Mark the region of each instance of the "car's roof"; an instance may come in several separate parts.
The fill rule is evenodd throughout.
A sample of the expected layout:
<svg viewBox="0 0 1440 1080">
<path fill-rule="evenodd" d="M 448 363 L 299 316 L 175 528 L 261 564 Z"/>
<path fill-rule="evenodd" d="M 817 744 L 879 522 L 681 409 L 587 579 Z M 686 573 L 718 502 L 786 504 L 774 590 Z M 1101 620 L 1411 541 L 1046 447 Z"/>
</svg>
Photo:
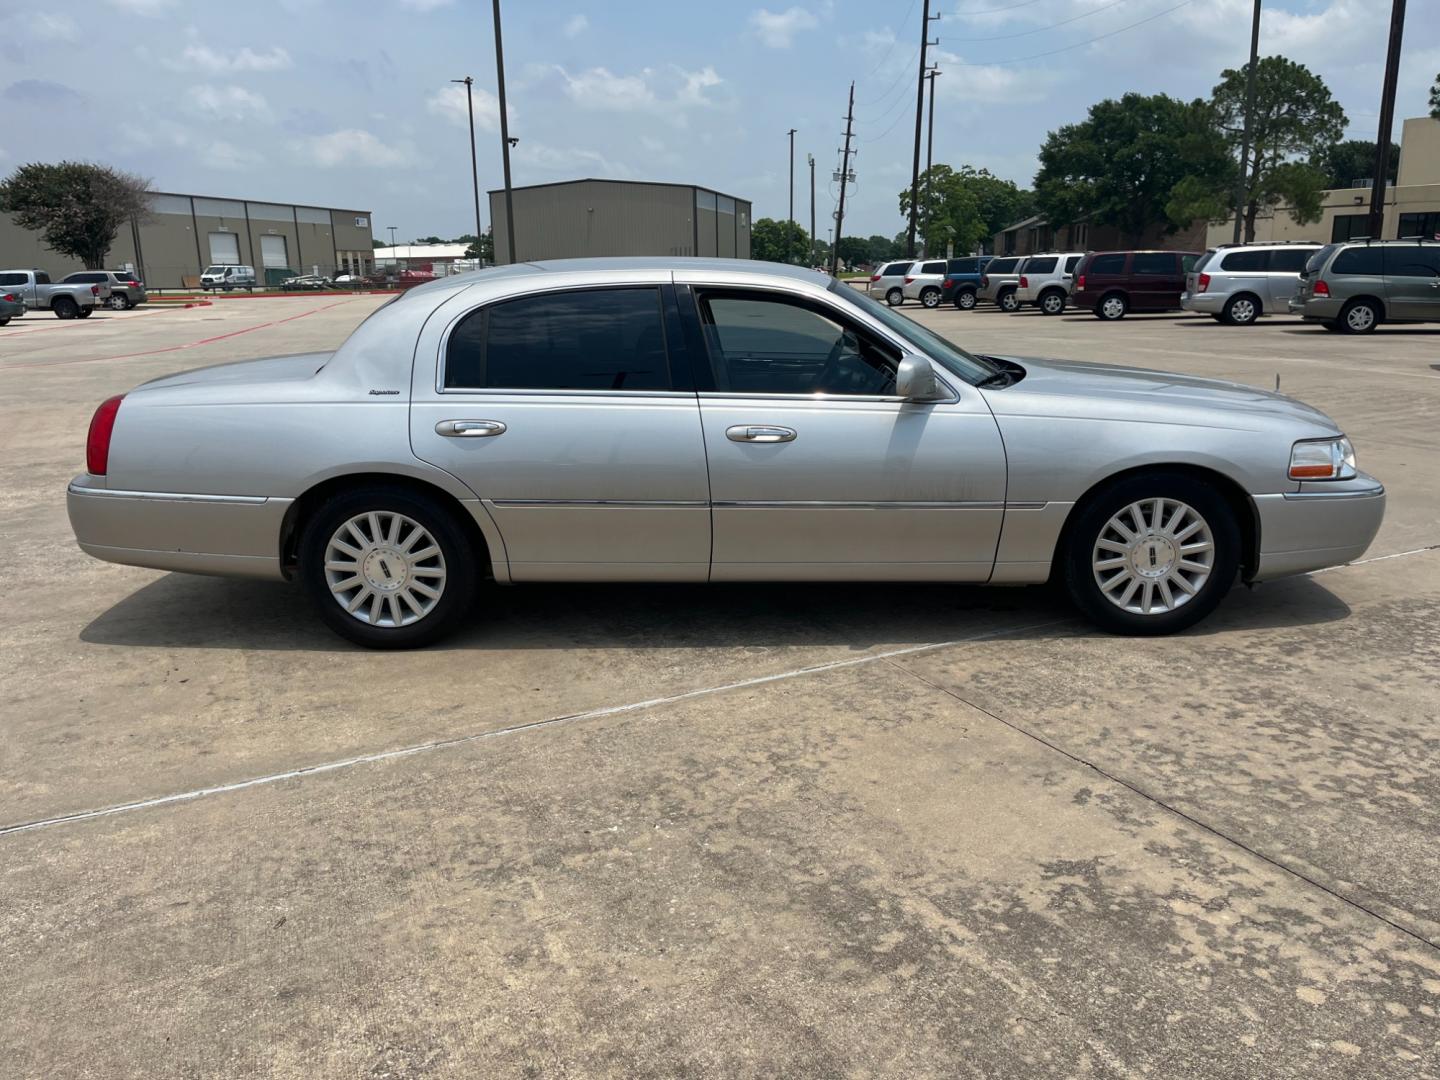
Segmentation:
<svg viewBox="0 0 1440 1080">
<path fill-rule="evenodd" d="M 728 274 L 747 273 L 769 277 L 788 277 L 812 283 L 816 281 L 816 272 L 810 268 L 757 260 L 660 256 L 609 257 L 550 260 L 496 266 L 438 278 L 412 289 L 412 293 L 508 278 L 536 277 L 547 274 L 623 272 L 714 271 Z"/>
</svg>

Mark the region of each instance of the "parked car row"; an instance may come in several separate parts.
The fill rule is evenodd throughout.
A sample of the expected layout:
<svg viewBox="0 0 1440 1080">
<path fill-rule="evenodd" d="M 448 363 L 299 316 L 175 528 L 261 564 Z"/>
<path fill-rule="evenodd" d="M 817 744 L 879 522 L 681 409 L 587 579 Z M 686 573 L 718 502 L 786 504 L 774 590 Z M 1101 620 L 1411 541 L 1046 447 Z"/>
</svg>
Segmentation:
<svg viewBox="0 0 1440 1080">
<path fill-rule="evenodd" d="M 1048 252 L 1023 256 L 971 256 L 944 260 L 896 261 L 877 268 L 865 287 L 868 295 L 896 307 L 912 299 L 931 309 L 948 300 L 963 311 L 988 302 L 1006 313 L 1032 306 L 1047 315 L 1058 315 L 1070 308 L 1088 311 L 1103 321 L 1116 321 L 1133 312 L 1189 311 L 1206 314 L 1227 325 L 1251 325 L 1264 314 L 1291 313 L 1335 331 L 1365 334 L 1383 322 L 1440 321 L 1440 242 L 1414 239 L 1383 241 L 1358 240 L 1329 244 L 1277 242 L 1219 246 L 1203 252 L 1148 250 L 1093 252 Z"/>
<path fill-rule="evenodd" d="M 61 319 L 88 318 L 100 304 L 109 305 L 113 297 L 109 273 L 85 272 L 84 277 L 98 276 L 100 280 L 72 281 L 73 275 L 59 283 L 52 282 L 48 273 L 40 270 L 0 270 L 0 296 L 4 296 L 4 307 L 0 309 L 0 327 L 31 310 L 48 310 Z"/>
</svg>

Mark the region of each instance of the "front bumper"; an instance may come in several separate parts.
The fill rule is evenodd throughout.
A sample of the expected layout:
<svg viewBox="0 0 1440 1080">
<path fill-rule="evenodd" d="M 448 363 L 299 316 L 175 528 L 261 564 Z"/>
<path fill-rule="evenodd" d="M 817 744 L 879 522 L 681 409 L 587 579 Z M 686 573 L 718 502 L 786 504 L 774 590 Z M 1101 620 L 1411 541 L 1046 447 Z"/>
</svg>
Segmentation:
<svg viewBox="0 0 1440 1080">
<path fill-rule="evenodd" d="M 67 491 L 67 510 L 78 544 L 86 553 L 106 561 L 163 570 L 267 579 L 283 579 L 279 543 L 284 517 L 293 500 L 286 498 L 108 490 L 104 478 L 83 474 L 71 481 Z"/>
<path fill-rule="evenodd" d="M 1353 481 L 1301 483 L 1300 491 L 1252 496 L 1259 516 L 1260 550 L 1256 571 L 1250 580 L 1262 581 L 1339 565 L 1356 560 L 1369 548 L 1383 520 L 1386 501 L 1384 485 L 1362 472 Z"/>
<path fill-rule="evenodd" d="M 1206 314 L 1220 314 L 1223 310 L 1228 296 L 1210 293 L 1182 293 L 1180 301 L 1181 309 Z"/>
</svg>

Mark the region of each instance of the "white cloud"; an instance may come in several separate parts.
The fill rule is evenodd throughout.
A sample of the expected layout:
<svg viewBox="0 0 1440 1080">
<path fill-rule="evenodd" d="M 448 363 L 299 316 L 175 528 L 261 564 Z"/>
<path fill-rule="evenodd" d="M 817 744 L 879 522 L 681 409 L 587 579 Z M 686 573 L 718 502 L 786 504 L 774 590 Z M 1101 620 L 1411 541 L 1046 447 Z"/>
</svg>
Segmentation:
<svg viewBox="0 0 1440 1080">
<path fill-rule="evenodd" d="M 705 91 L 721 85 L 725 82 L 712 67 L 692 72 L 674 66 L 661 71 L 647 67 L 636 74 L 617 74 L 604 67 L 596 67 L 575 73 L 556 67 L 564 82 L 564 91 L 577 107 L 588 110 L 657 115 L 678 126 L 686 126 L 688 109 L 711 107 L 718 104 L 706 96 Z"/>
<path fill-rule="evenodd" d="M 583 14 L 577 14 L 572 16 L 563 24 L 562 31 L 565 37 L 573 39 L 586 31 L 590 24 L 588 18 Z"/>
<path fill-rule="evenodd" d="M 468 121 L 468 106 L 466 89 L 463 85 L 451 84 L 438 89 L 426 102 L 427 111 L 463 127 Z M 493 133 L 499 131 L 499 108 L 498 97 L 479 86 L 473 88 L 475 120 L 476 128 Z M 515 110 L 507 106 L 508 119 L 512 125 L 515 121 Z"/>
<path fill-rule="evenodd" d="M 241 170 L 253 168 L 260 164 L 263 160 L 259 154 L 253 151 L 240 148 L 224 140 L 216 140 L 201 147 L 199 151 L 199 157 L 203 165 L 222 170 Z"/>
<path fill-rule="evenodd" d="M 274 71 L 293 67 L 293 62 L 288 52 L 283 48 L 276 45 L 266 52 L 257 52 L 247 46 L 233 52 L 222 52 L 202 43 L 194 42 L 185 47 L 178 61 L 167 61 L 167 65 L 178 70 L 197 70 L 213 74 Z"/>
<path fill-rule="evenodd" d="M 683 76 L 683 84 L 675 97 L 676 102 L 683 106 L 705 106 L 712 103 L 703 95 L 705 89 L 721 85 L 724 80 L 709 66 L 698 72 L 680 72 Z"/>
<path fill-rule="evenodd" d="M 76 41 L 79 37 L 79 27 L 73 18 L 66 14 L 37 12 L 25 15 L 21 22 L 28 25 L 31 34 L 38 40 L 68 42 Z"/>
<path fill-rule="evenodd" d="M 401 165 L 407 161 L 408 154 L 400 148 L 387 145 L 372 133 L 362 129 L 347 129 L 298 141 L 294 148 L 303 156 L 320 167 L 337 167 L 343 165 L 386 167 Z"/>
<path fill-rule="evenodd" d="M 190 87 L 188 101 L 193 110 L 222 119 L 236 120 L 267 117 L 270 111 L 268 103 L 263 96 L 237 85 L 220 86 L 199 85 Z"/>
<path fill-rule="evenodd" d="M 600 152 L 573 147 L 559 148 L 540 143 L 527 142 L 523 139 L 516 148 L 512 156 L 517 166 L 524 166 L 539 172 L 570 175 L 582 173 L 604 177 L 625 179 L 634 175 L 631 169 L 625 164 L 608 158 Z"/>
<path fill-rule="evenodd" d="M 765 46 L 777 49 L 789 49 L 800 31 L 815 29 L 819 24 L 818 18 L 808 10 L 797 6 L 793 6 L 782 12 L 773 12 L 763 8 L 752 13 L 749 22 L 753 32 Z"/>
</svg>

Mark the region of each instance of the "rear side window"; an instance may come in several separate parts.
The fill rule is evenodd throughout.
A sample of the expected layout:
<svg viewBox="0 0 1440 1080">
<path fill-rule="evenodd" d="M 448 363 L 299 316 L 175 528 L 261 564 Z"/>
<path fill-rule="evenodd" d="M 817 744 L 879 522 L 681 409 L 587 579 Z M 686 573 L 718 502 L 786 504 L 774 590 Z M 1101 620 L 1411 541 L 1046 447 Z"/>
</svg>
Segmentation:
<svg viewBox="0 0 1440 1080">
<path fill-rule="evenodd" d="M 1304 268 L 1309 257 L 1318 249 L 1297 247 L 1286 247 L 1288 248 L 1270 250 L 1269 272 L 1290 273 L 1299 274 Z"/>
<path fill-rule="evenodd" d="M 1379 247 L 1362 246 L 1344 249 L 1336 257 L 1331 267 L 1331 273 L 1380 276 L 1384 272 L 1383 249 Z"/>
<path fill-rule="evenodd" d="M 929 275 L 941 275 L 945 274 L 947 269 L 946 262 L 927 262 L 922 265 L 921 273 Z"/>
<path fill-rule="evenodd" d="M 980 264 L 978 259 L 972 258 L 950 260 L 949 266 L 949 273 L 956 274 L 972 274 L 978 272 Z"/>
<path fill-rule="evenodd" d="M 1133 258 L 1132 273 L 1139 275 L 1164 275 L 1174 273 L 1176 268 L 1176 259 L 1174 253 L 1164 252 L 1152 252 L 1150 253 L 1136 253 Z"/>
<path fill-rule="evenodd" d="M 81 272 L 69 275 L 62 280 L 62 283 L 98 283 L 108 280 L 105 274 L 92 272 Z"/>
<path fill-rule="evenodd" d="M 1079 255 L 1073 255 L 1066 258 L 1064 269 L 1066 273 L 1073 272 L 1083 256 Z"/>
<path fill-rule="evenodd" d="M 550 293 L 502 302 L 470 312 L 454 329 L 447 344 L 444 384 L 447 388 L 486 389 L 539 389 L 593 391 L 620 390 L 668 390 L 673 388 L 666 357 L 659 289 L 638 287 Z"/>
<path fill-rule="evenodd" d="M 882 272 L 882 276 L 902 276 L 908 272 L 912 264 L 909 262 L 896 262 L 888 265 Z"/>
<path fill-rule="evenodd" d="M 1335 250 L 1338 245 L 1330 244 L 1320 248 L 1311 255 L 1305 263 L 1304 274 L 1308 276 L 1319 272 L 1329 257 Z"/>
<path fill-rule="evenodd" d="M 1415 245 L 1403 245 L 1384 248 L 1384 263 L 1387 274 L 1398 276 L 1431 278 L 1440 276 L 1440 247 Z"/>
<path fill-rule="evenodd" d="M 1203 270 L 1216 254 L 1215 250 L 1211 249 L 1201 255 L 1193 268 L 1197 272 Z"/>
<path fill-rule="evenodd" d="M 1054 272 L 1058 263 L 1058 257 L 1046 257 L 1044 258 L 1033 258 L 1027 261 L 1024 269 L 1026 274 L 1038 274 Z"/>
<path fill-rule="evenodd" d="M 1020 260 L 1016 258 L 1001 258 L 991 261 L 986 268 L 986 273 L 991 274 L 1002 274 L 1014 272 Z"/>
<path fill-rule="evenodd" d="M 1124 270 L 1126 257 L 1124 253 L 1112 253 L 1093 256 L 1086 273 L 1095 275 L 1108 274 L 1121 274 Z"/>
<path fill-rule="evenodd" d="M 1218 269 L 1226 271 L 1251 272 L 1261 272 L 1266 270 L 1268 266 L 1270 253 L 1264 250 L 1243 249 L 1228 251 L 1222 256 Z"/>
</svg>

